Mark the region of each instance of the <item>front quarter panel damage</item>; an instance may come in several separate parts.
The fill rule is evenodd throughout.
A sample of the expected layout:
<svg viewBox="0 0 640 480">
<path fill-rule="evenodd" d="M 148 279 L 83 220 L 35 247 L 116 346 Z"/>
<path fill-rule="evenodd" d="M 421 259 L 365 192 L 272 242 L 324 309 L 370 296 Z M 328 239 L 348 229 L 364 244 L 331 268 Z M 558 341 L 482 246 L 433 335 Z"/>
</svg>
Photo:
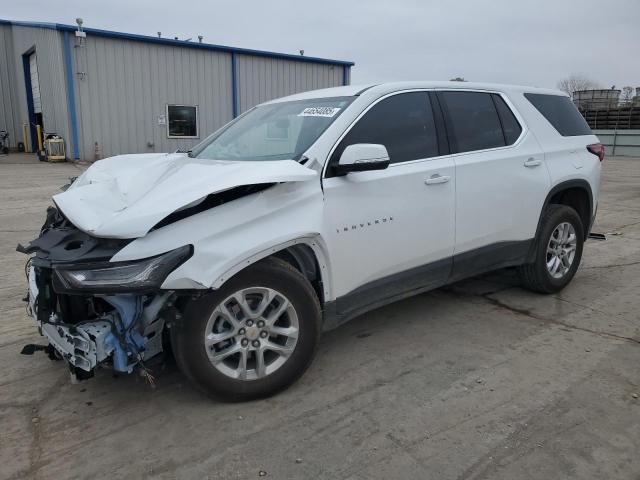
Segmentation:
<svg viewBox="0 0 640 480">
<path fill-rule="evenodd" d="M 203 201 L 187 202 L 186 196 L 175 202 L 168 193 L 165 201 L 151 194 L 154 186 L 138 199 L 131 183 L 125 185 L 101 172 L 77 180 L 63 195 L 75 192 L 76 197 L 54 197 L 65 208 L 64 215 L 56 211 L 43 227 L 40 237 L 21 249 L 24 253 L 35 254 L 28 267 L 30 291 L 28 301 L 41 333 L 46 336 L 58 355 L 68 360 L 73 375 L 80 379 L 90 377 L 97 366 L 105 364 L 116 371 L 131 372 L 137 368 L 146 373 L 145 362 L 162 351 L 165 326 L 180 323 L 180 304 L 211 289 L 220 287 L 228 278 L 247 265 L 290 245 L 307 242 L 318 258 L 326 291 L 325 298 L 331 297 L 326 279 L 330 268 L 320 232 L 323 198 L 319 182 L 302 181 L 317 178 L 317 172 L 296 163 L 293 174 L 283 161 L 289 170 L 291 182 L 281 172 L 250 174 L 245 170 L 236 172 L 244 181 L 226 179 L 229 189 L 223 188 L 222 193 L 208 193 Z M 87 270 L 86 262 L 99 263 L 109 270 L 125 269 L 124 264 L 149 262 L 158 257 L 167 257 L 186 246 L 190 247 L 190 256 L 175 265 L 154 290 L 127 291 L 82 290 L 58 280 L 67 278 L 70 270 Z M 94 216 L 80 229 L 67 214 L 70 200 L 93 199 L 97 202 L 105 187 L 116 196 L 102 206 L 108 210 L 104 218 L 94 213 L 102 211 L 84 206 Z M 89 221 L 96 221 L 98 216 L 101 223 L 97 231 L 104 228 L 104 237 L 88 233 Z M 135 210 L 152 201 L 157 205 L 139 217 L 134 216 Z M 93 181 L 104 185 L 91 191 Z M 221 188 L 219 181 L 216 187 L 208 186 L 208 192 Z M 247 184 L 247 177 L 255 179 L 259 183 Z M 130 229 L 139 220 L 144 225 Z"/>
<path fill-rule="evenodd" d="M 299 241 L 308 243 L 325 264 L 321 274 L 328 279 L 330 266 L 326 260 L 325 249 L 320 224 L 322 218 L 323 194 L 316 182 L 279 184 L 264 191 L 200 213 L 166 226 L 132 242 L 114 256 L 113 261 L 122 261 L 155 255 L 160 252 L 170 250 L 186 241 L 190 242 L 194 248 L 193 256 L 168 276 L 161 288 L 167 289 L 196 288 L 219 288 L 230 276 L 251 263 L 284 247 L 290 242 Z M 328 290 L 330 284 L 328 280 L 323 282 Z M 325 298 L 330 298 L 330 292 L 326 291 Z"/>
</svg>

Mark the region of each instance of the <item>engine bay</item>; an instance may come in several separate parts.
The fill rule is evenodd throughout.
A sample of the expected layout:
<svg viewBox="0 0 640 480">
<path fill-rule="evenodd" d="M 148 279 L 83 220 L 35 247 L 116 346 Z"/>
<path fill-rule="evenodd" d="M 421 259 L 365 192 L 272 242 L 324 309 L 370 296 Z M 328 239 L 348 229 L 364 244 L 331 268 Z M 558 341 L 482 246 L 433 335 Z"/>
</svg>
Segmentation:
<svg viewBox="0 0 640 480">
<path fill-rule="evenodd" d="M 73 271 L 77 277 L 87 276 L 86 272 L 100 270 L 112 271 L 108 260 L 130 240 L 97 239 L 77 229 L 55 207 L 49 207 L 46 220 L 39 237 L 25 246 L 18 245 L 17 250 L 30 256 L 25 268 L 28 283 L 27 312 L 37 323 L 39 331 L 50 343 L 46 347 L 26 346 L 22 353 L 32 353 L 36 350 L 46 350 L 50 358 L 67 361 L 73 380 L 82 380 L 92 377 L 97 367 L 110 368 L 117 372 L 132 373 L 136 368 L 152 379 L 144 362 L 161 353 L 167 340 L 163 334 L 165 326 L 173 324 L 180 315 L 175 305 L 177 298 L 176 292 L 150 287 L 149 282 L 140 284 L 140 288 L 127 291 L 114 282 L 86 289 L 78 289 L 63 276 Z M 161 264 L 156 260 L 154 265 Z"/>
</svg>

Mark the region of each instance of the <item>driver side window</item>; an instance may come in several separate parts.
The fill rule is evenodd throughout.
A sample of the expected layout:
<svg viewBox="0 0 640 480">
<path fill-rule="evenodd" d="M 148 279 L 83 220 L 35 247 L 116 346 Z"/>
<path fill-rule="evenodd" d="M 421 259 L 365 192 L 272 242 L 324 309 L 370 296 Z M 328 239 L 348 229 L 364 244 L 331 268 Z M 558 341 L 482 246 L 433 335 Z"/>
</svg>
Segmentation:
<svg viewBox="0 0 640 480">
<path fill-rule="evenodd" d="M 346 147 L 353 144 L 366 143 L 381 144 L 385 146 L 389 154 L 391 163 L 397 163 L 433 157 L 438 156 L 438 142 L 434 120 L 429 97 L 427 92 L 410 92 L 390 96 L 380 101 L 361 117 L 342 140 L 331 157 L 330 164 L 335 165 Z"/>
</svg>

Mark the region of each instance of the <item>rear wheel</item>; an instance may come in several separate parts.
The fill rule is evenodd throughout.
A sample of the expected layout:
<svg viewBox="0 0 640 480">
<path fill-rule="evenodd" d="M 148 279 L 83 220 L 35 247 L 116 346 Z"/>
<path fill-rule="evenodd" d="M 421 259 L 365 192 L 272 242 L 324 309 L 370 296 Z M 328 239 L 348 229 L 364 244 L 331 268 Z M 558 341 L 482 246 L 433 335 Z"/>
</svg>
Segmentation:
<svg viewBox="0 0 640 480">
<path fill-rule="evenodd" d="M 243 401 L 271 395 L 289 386 L 307 369 L 314 355 L 320 334 L 320 307 L 314 289 L 301 274 L 287 263 L 278 259 L 268 259 L 244 270 L 218 290 L 194 300 L 186 307 L 182 326 L 173 330 L 172 342 L 178 366 L 198 388 L 215 398 L 228 401 Z"/>
<path fill-rule="evenodd" d="M 545 209 L 541 222 L 541 226 L 535 247 L 535 258 L 533 263 L 524 265 L 519 268 L 519 275 L 524 286 L 531 290 L 543 293 L 554 293 L 565 287 L 572 279 L 576 272 L 581 260 L 584 240 L 584 229 L 579 215 L 573 208 L 563 205 L 552 204 Z"/>
</svg>

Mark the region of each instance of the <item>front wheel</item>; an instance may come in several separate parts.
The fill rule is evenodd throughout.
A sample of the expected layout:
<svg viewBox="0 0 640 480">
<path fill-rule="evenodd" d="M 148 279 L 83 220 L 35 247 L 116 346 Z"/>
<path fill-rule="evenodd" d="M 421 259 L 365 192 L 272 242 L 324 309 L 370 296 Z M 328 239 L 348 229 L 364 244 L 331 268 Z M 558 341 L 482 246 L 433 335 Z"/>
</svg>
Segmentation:
<svg viewBox="0 0 640 480">
<path fill-rule="evenodd" d="M 540 230 L 535 245 L 535 258 L 533 263 L 521 266 L 518 270 L 523 286 L 531 290 L 542 293 L 554 293 L 565 287 L 572 279 L 576 272 L 581 260 L 584 241 L 583 225 L 579 215 L 573 208 L 565 205 L 552 204 L 547 207 L 543 213 Z"/>
<path fill-rule="evenodd" d="M 319 340 L 321 320 L 320 306 L 314 290 L 305 277 L 287 263 L 278 259 L 268 259 L 246 269 L 230 280 L 220 289 L 192 301 L 186 307 L 182 324 L 172 330 L 172 344 L 178 365 L 185 375 L 201 390 L 215 398 L 227 401 L 243 401 L 269 396 L 289 386 L 305 371 L 311 362 Z"/>
</svg>

